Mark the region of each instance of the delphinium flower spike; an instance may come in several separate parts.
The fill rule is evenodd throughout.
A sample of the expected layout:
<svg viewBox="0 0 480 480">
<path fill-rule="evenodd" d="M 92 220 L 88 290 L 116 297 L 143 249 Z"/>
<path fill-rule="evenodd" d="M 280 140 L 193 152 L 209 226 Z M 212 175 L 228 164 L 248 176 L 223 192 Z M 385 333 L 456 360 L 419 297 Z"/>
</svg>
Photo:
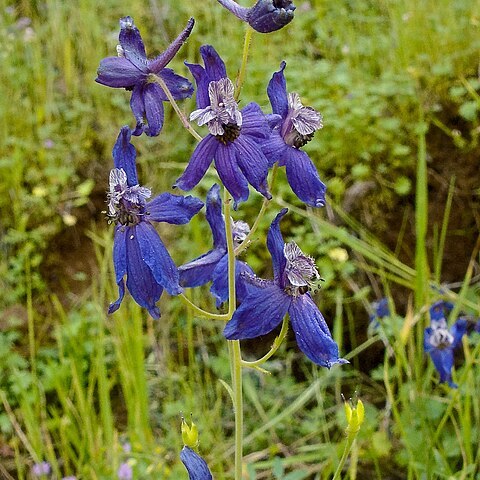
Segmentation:
<svg viewBox="0 0 480 480">
<path fill-rule="evenodd" d="M 137 123 L 133 135 L 139 135 L 143 132 L 150 136 L 157 136 L 162 128 L 164 120 L 163 102 L 169 100 L 161 87 L 156 81 L 156 77 L 161 77 L 175 100 L 191 97 L 193 93 L 193 87 L 189 80 L 176 74 L 173 70 L 165 67 L 172 59 L 189 36 L 194 26 L 194 18 L 190 19 L 185 28 L 163 53 L 153 59 L 147 59 L 145 48 L 139 31 L 131 17 L 127 16 L 120 20 L 119 44 L 117 48 L 118 57 L 107 57 L 102 60 L 98 69 L 96 82 L 110 87 L 127 89 L 132 91 L 130 105 Z"/>
<path fill-rule="evenodd" d="M 430 327 L 425 328 L 424 343 L 425 352 L 429 354 L 440 376 L 440 383 L 447 382 L 451 388 L 457 388 L 457 386 L 452 380 L 452 370 L 454 362 L 454 351 L 460 344 L 463 336 L 467 330 L 467 321 L 463 318 L 459 318 L 449 329 L 447 325 L 447 316 L 454 306 L 448 302 L 438 301 L 430 309 L 430 318 L 431 322 Z"/>
<path fill-rule="evenodd" d="M 267 246 L 272 257 L 274 276 L 273 281 L 245 275 L 246 280 L 251 284 L 248 294 L 225 327 L 224 334 L 228 340 L 254 338 L 272 331 L 283 319 L 285 315 L 289 314 L 298 345 L 308 358 L 317 364 L 329 368 L 334 364 L 349 363 L 339 357 L 338 347 L 333 339 L 324 318 L 309 293 L 319 276 L 313 259 L 305 255 L 294 242 L 285 244 L 278 224 L 288 210 L 284 208 L 276 217 L 272 223 L 267 236 Z"/>
<path fill-rule="evenodd" d="M 273 128 L 272 133 L 268 140 L 263 143 L 263 151 L 271 163 L 278 162 L 278 166 L 285 166 L 288 183 L 298 198 L 308 205 L 315 207 L 323 207 L 325 203 L 325 196 L 326 186 L 320 179 L 316 168 L 307 154 L 300 149 L 313 138 L 315 131 L 323 127 L 321 114 L 310 107 L 303 106 L 297 93 L 287 93 L 284 71 L 286 63 L 282 62 L 279 71 L 274 73 L 268 85 L 267 91 L 272 107 L 273 115 L 268 117 Z"/>
<path fill-rule="evenodd" d="M 250 8 L 243 7 L 233 0 L 218 0 L 219 3 L 240 19 L 246 22 L 255 30 L 261 33 L 269 33 L 280 29 L 293 20 L 295 7 L 292 0 L 258 0 L 254 6 Z"/>
<path fill-rule="evenodd" d="M 196 287 L 212 281 L 211 293 L 217 298 L 217 306 L 226 301 L 229 295 L 228 286 L 228 261 L 226 235 L 219 185 L 214 184 L 207 195 L 206 206 L 206 218 L 210 226 L 213 237 L 213 248 L 199 257 L 179 267 L 180 285 L 184 287 Z M 236 298 L 241 303 L 247 292 L 248 286 L 244 279 L 243 272 L 253 274 L 253 270 L 244 262 L 236 259 L 235 268 Z M 232 226 L 232 232 L 235 247 L 239 246 L 245 238 L 249 231 L 249 225 L 242 221 L 235 221 Z"/>
<path fill-rule="evenodd" d="M 178 270 L 151 222 L 165 222 L 178 225 L 187 223 L 204 205 L 199 199 L 189 196 L 185 197 L 164 193 L 147 202 L 152 193 L 149 189 L 138 184 L 136 168 L 136 150 L 130 142 L 131 132 L 128 127 L 123 127 L 113 148 L 114 168 L 110 173 L 110 190 L 108 194 L 108 217 L 116 224 L 113 253 L 116 279 L 119 290 L 119 298 L 109 306 L 109 313 L 116 311 L 122 302 L 125 292 L 124 276 L 127 276 L 126 285 L 134 300 L 141 306 L 147 309 L 153 318 L 160 318 L 160 312 L 156 304 L 165 288 L 170 295 L 177 295 L 183 291 L 179 284 Z"/>
<path fill-rule="evenodd" d="M 258 104 L 251 102 L 240 111 L 234 97 L 234 85 L 227 76 L 224 62 L 212 46 L 205 45 L 199 48 L 205 67 L 195 64 L 186 64 L 196 81 L 197 87 L 196 99 L 197 109 L 190 116 L 190 120 L 197 120 L 199 125 L 208 125 L 209 133 L 197 146 L 185 171 L 175 185 L 184 190 L 191 190 L 204 176 L 213 159 L 220 178 L 234 200 L 234 208 L 249 197 L 249 183 L 266 198 L 272 198 L 267 188 L 268 161 L 261 149 L 260 142 L 266 140 L 270 134 L 270 128 Z"/>
</svg>

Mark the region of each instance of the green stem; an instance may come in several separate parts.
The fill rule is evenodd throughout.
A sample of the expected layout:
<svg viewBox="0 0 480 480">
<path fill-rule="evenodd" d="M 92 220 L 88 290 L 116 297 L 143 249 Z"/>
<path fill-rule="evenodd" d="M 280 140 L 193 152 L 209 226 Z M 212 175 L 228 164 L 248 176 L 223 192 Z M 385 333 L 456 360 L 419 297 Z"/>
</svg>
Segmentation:
<svg viewBox="0 0 480 480">
<path fill-rule="evenodd" d="M 356 437 L 356 435 L 350 436 L 350 434 L 347 438 L 347 442 L 343 453 L 332 480 L 337 480 L 341 478 L 341 473 L 344 465 L 347 459 L 354 442 Z"/>
<path fill-rule="evenodd" d="M 154 78 L 155 82 L 160 86 L 165 93 L 168 99 L 181 121 L 183 125 L 189 132 L 197 141 L 201 141 L 203 137 L 200 136 L 193 128 L 190 124 L 188 120 L 178 106 L 178 105 L 173 97 L 166 84 L 160 76 L 155 75 Z"/>
<path fill-rule="evenodd" d="M 180 294 L 179 297 L 181 300 L 199 316 L 205 318 L 227 321 L 230 320 L 231 316 L 229 313 L 225 314 L 214 314 L 209 312 L 202 309 L 196 305 L 189 299 L 183 294 Z"/>
<path fill-rule="evenodd" d="M 235 423 L 235 480 L 241 480 L 242 476 L 243 442 L 243 405 L 242 382 L 242 363 L 240 341 L 238 340 L 229 341 L 229 355 L 232 378 L 233 401 L 234 405 Z M 230 215 L 231 199 L 226 189 L 224 189 L 224 218 L 227 244 L 228 266 L 229 304 L 228 315 L 231 319 L 236 308 L 235 273 L 235 255 L 232 231 L 232 223 Z"/>
<path fill-rule="evenodd" d="M 240 341 L 238 340 L 234 340 L 229 342 L 230 346 L 229 350 L 230 354 L 230 360 L 232 371 L 232 382 L 234 403 L 235 425 L 235 480 L 242 480 L 243 441 L 243 404 L 242 381 L 242 365 Z"/>
<path fill-rule="evenodd" d="M 245 78 L 249 51 L 252 38 L 253 29 L 249 26 L 247 26 L 244 39 L 244 43 L 241 66 L 238 75 L 236 83 L 236 87 L 235 98 L 238 101 Z"/>
<path fill-rule="evenodd" d="M 250 240 L 255 233 L 270 201 L 268 198 L 264 198 L 261 208 L 257 217 L 250 231 L 244 240 L 235 250 L 235 255 L 238 256 L 242 251 L 246 249 L 249 244 Z M 276 174 L 278 169 L 278 165 L 279 164 L 275 163 L 272 169 L 271 178 L 269 186 L 269 191 L 271 191 L 273 187 L 276 178 Z"/>
</svg>

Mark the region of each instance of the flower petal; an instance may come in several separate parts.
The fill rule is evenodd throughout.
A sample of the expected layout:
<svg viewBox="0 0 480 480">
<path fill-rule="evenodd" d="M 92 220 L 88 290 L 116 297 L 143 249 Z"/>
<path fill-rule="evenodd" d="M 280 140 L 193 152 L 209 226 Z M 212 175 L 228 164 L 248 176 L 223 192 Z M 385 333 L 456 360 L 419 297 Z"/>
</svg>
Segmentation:
<svg viewBox="0 0 480 480">
<path fill-rule="evenodd" d="M 228 277 L 228 255 L 224 254 L 223 258 L 218 262 L 213 272 L 213 282 L 210 291 L 217 300 L 217 307 L 229 299 Z M 242 261 L 236 259 L 235 266 L 235 277 L 236 297 L 237 303 L 242 303 L 251 290 L 250 284 L 245 281 L 244 272 L 254 276 L 254 273 L 249 265 Z"/>
<path fill-rule="evenodd" d="M 108 57 L 101 60 L 97 73 L 96 83 L 115 88 L 131 88 L 138 83 L 143 82 L 146 76 L 144 72 L 135 67 L 130 61 L 123 57 Z"/>
<path fill-rule="evenodd" d="M 139 223 L 136 227 L 129 229 L 129 235 L 126 240 L 127 258 L 127 287 L 134 300 L 141 306 L 147 309 L 152 317 L 156 319 L 160 318 L 160 312 L 158 308 L 155 304 L 159 300 L 163 290 L 162 286 L 156 281 L 149 266 L 145 262 L 142 255 L 137 236 Z"/>
<path fill-rule="evenodd" d="M 205 460 L 189 447 L 185 446 L 181 451 L 180 456 L 182 462 L 186 468 L 188 472 L 189 476 L 189 480 L 212 480 L 212 475 Z"/>
<path fill-rule="evenodd" d="M 222 78 L 226 78 L 227 76 L 225 64 L 216 51 L 213 46 L 209 45 L 204 45 L 200 47 L 200 52 L 203 59 L 206 73 L 209 82 L 213 81 L 217 81 Z"/>
<path fill-rule="evenodd" d="M 332 338 L 324 319 L 321 313 L 309 295 L 305 294 L 298 297 L 294 297 L 290 306 L 289 311 L 291 322 L 299 347 L 308 358 L 317 364 L 328 368 L 337 363 L 341 364 L 349 362 L 343 359 L 339 359 L 338 352 L 338 346 Z"/>
<path fill-rule="evenodd" d="M 287 151 L 290 147 L 285 143 L 278 130 L 274 129 L 271 133 L 270 137 L 266 140 L 261 143 L 261 147 L 262 151 L 266 157 L 269 162 L 269 167 L 273 166 L 274 163 L 278 161 L 280 166 L 281 166 L 282 161 L 286 155 Z"/>
<path fill-rule="evenodd" d="M 267 235 L 267 247 L 271 255 L 275 282 L 283 288 L 283 282 L 282 278 L 286 265 L 286 259 L 284 253 L 284 241 L 280 230 L 279 223 L 288 210 L 285 208 L 280 211 L 272 222 Z"/>
<path fill-rule="evenodd" d="M 215 248 L 221 248 L 226 251 L 227 247 L 225 227 L 224 218 L 222 212 L 222 202 L 220 196 L 220 187 L 218 184 L 214 184 L 208 192 L 206 200 L 206 217 L 211 229 L 213 237 L 213 244 Z"/>
<path fill-rule="evenodd" d="M 131 135 L 131 131 L 128 126 L 124 126 L 120 131 L 113 149 L 112 154 L 114 162 L 114 168 L 123 169 L 127 176 L 127 182 L 128 186 L 133 186 L 138 185 L 138 180 L 136 168 L 136 151 L 134 146 L 130 143 Z"/>
<path fill-rule="evenodd" d="M 235 144 L 231 143 L 226 145 L 219 143 L 215 155 L 215 164 L 219 176 L 225 187 L 233 197 L 234 201 L 234 209 L 236 209 L 239 202 L 242 202 L 248 199 L 249 194 L 248 183 L 244 175 L 237 164 Z"/>
<path fill-rule="evenodd" d="M 462 337 L 466 334 L 467 330 L 468 323 L 465 318 L 459 318 L 452 326 L 450 329 L 450 333 L 451 333 L 453 337 L 452 348 L 457 348 L 461 343 Z"/>
<path fill-rule="evenodd" d="M 160 71 L 158 75 L 162 78 L 170 92 L 175 100 L 189 98 L 193 95 L 194 89 L 192 83 L 187 79 L 182 76 L 176 74 L 173 70 L 168 68 L 165 68 Z M 163 100 L 168 102 L 168 99 L 162 89 L 162 91 L 164 96 Z"/>
<path fill-rule="evenodd" d="M 228 340 L 254 338 L 270 332 L 282 321 L 292 301 L 292 297 L 284 293 L 279 286 L 270 281 L 262 288 L 256 288 L 252 289 L 226 326 L 224 330 L 224 335 Z"/>
<path fill-rule="evenodd" d="M 164 52 L 154 59 L 149 62 L 149 67 L 150 71 L 154 73 L 158 73 L 171 61 L 185 41 L 187 40 L 194 26 L 195 22 L 193 18 L 190 18 L 185 28 L 177 37 L 168 47 Z"/>
<path fill-rule="evenodd" d="M 164 96 L 164 93 L 158 84 L 152 83 L 147 83 L 143 89 L 143 97 L 145 108 L 145 114 L 148 125 L 148 127 L 144 132 L 149 136 L 157 136 L 160 132 L 162 128 L 164 120 L 164 109 L 162 100 Z"/>
<path fill-rule="evenodd" d="M 245 135 L 240 135 L 235 142 L 236 159 L 243 174 L 251 185 L 264 196 L 268 199 L 272 199 L 272 196 L 268 190 L 267 180 L 268 170 L 269 167 L 267 158 L 263 154 L 259 145 L 249 137 Z"/>
<path fill-rule="evenodd" d="M 177 268 L 155 229 L 149 222 L 141 222 L 136 227 L 136 236 L 138 240 L 139 248 L 143 262 L 149 267 L 156 282 L 167 290 L 170 295 L 177 295 L 183 291 L 179 284 L 179 276 Z"/>
<path fill-rule="evenodd" d="M 198 213 L 203 206 L 203 202 L 196 197 L 188 196 L 175 195 L 168 193 L 163 193 L 155 198 L 147 204 L 146 208 L 148 213 L 148 221 L 166 222 L 172 224 L 179 225 L 188 223 L 194 215 Z"/>
<path fill-rule="evenodd" d="M 320 179 L 316 168 L 306 153 L 295 148 L 289 148 L 285 159 L 287 179 L 292 189 L 299 199 L 308 205 L 315 207 L 323 207 L 325 204 L 325 198 L 326 186 Z"/>
<path fill-rule="evenodd" d="M 440 382 L 442 383 L 447 382 L 453 388 L 457 388 L 457 386 L 452 380 L 452 371 L 454 360 L 453 349 L 451 348 L 439 349 L 435 348 L 429 351 L 432 360 L 436 369 L 440 375 Z"/>
<path fill-rule="evenodd" d="M 174 187 L 178 187 L 184 190 L 191 190 L 203 177 L 207 171 L 212 161 L 219 144 L 216 138 L 212 135 L 207 135 L 195 148 L 189 163 L 181 176 L 175 183 Z"/>
<path fill-rule="evenodd" d="M 122 48 L 124 56 L 136 66 L 140 70 L 148 74 L 148 69 L 144 44 L 138 29 L 134 24 L 133 18 L 129 16 L 120 19 L 120 26 L 121 28 L 119 36 L 119 43 Z"/>
<path fill-rule="evenodd" d="M 286 81 L 283 73 L 287 63 L 283 60 L 280 65 L 280 70 L 274 73 L 267 87 L 267 92 L 272 108 L 273 113 L 281 115 L 285 119 L 288 113 L 288 101 L 286 85 Z"/>
<path fill-rule="evenodd" d="M 195 80 L 197 86 L 196 93 L 196 103 L 197 109 L 203 109 L 210 105 L 210 102 L 208 89 L 209 83 L 210 83 L 205 70 L 203 66 L 196 64 L 192 64 L 185 62 L 185 64 L 189 69 L 191 73 Z"/>
<path fill-rule="evenodd" d="M 213 249 L 205 254 L 179 267 L 180 283 L 181 286 L 191 288 L 200 286 L 205 284 L 212 280 L 214 271 L 220 259 L 224 257 L 226 252 L 222 249 Z"/>
<path fill-rule="evenodd" d="M 132 134 L 132 135 L 139 136 L 144 132 L 146 127 L 145 122 L 145 106 L 143 94 L 143 90 L 144 86 L 143 83 L 135 85 L 133 89 L 132 94 L 130 101 L 130 106 L 136 120 L 136 127 Z"/>
<path fill-rule="evenodd" d="M 251 102 L 241 110 L 242 118 L 242 134 L 252 136 L 264 140 L 269 138 L 271 132 L 271 128 L 265 115 L 258 104 Z"/>
<path fill-rule="evenodd" d="M 129 228 L 126 228 L 122 226 L 116 226 L 115 233 L 113 251 L 113 257 L 116 281 L 120 295 L 116 301 L 111 303 L 108 309 L 108 313 L 110 314 L 118 310 L 123 299 L 125 291 L 124 277 L 127 273 L 126 240 Z"/>
</svg>

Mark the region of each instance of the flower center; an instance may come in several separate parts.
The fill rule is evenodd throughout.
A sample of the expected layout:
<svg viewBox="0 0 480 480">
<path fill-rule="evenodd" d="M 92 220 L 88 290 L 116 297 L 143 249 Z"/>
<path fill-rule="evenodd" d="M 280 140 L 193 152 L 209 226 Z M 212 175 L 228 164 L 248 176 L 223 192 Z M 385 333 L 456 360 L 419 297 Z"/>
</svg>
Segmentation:
<svg viewBox="0 0 480 480">
<path fill-rule="evenodd" d="M 232 232 L 234 244 L 235 248 L 241 244 L 245 240 L 247 236 L 250 232 L 250 226 L 245 222 L 240 220 L 238 221 L 232 221 Z"/>
<path fill-rule="evenodd" d="M 190 120 L 196 120 L 199 126 L 207 124 L 210 132 L 213 135 L 220 141 L 225 144 L 229 143 L 235 140 L 239 135 L 242 123 L 242 116 L 237 103 L 234 97 L 234 86 L 230 79 L 226 78 L 221 78 L 220 80 L 210 82 L 208 89 L 210 102 L 210 105 L 205 108 L 196 110 L 190 114 Z"/>
<path fill-rule="evenodd" d="M 109 178 L 109 191 L 107 192 L 108 206 L 108 214 L 109 222 L 119 223 L 122 225 L 129 226 L 138 224 L 146 214 L 145 209 L 146 199 L 151 196 L 151 192 L 148 188 L 137 185 L 132 186 L 128 186 L 127 180 L 127 176 L 124 170 L 115 168 L 111 170 Z"/>
<path fill-rule="evenodd" d="M 297 93 L 288 93 L 288 113 L 282 128 L 282 136 L 287 144 L 292 146 L 297 149 L 302 147 L 306 144 L 313 138 L 315 131 L 323 127 L 322 118 L 321 114 L 312 108 L 303 106 Z"/>
<path fill-rule="evenodd" d="M 451 347 L 454 341 L 454 337 L 453 336 L 447 327 L 446 320 L 443 318 L 437 321 L 432 321 L 432 334 L 429 340 L 430 344 L 435 348 L 440 349 L 445 349 Z"/>
<path fill-rule="evenodd" d="M 317 282 L 320 278 L 319 274 L 315 265 L 314 259 L 304 254 L 298 246 L 293 242 L 285 244 L 284 249 L 284 254 L 286 259 L 285 274 L 285 292 L 290 295 L 295 296 L 302 295 L 315 288 L 316 280 Z"/>
</svg>

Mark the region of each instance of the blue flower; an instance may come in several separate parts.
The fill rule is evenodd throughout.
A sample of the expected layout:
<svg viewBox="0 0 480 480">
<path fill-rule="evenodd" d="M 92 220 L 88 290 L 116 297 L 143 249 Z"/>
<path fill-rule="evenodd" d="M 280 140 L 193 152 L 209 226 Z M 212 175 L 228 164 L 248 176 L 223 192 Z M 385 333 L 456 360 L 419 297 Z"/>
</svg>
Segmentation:
<svg viewBox="0 0 480 480">
<path fill-rule="evenodd" d="M 222 212 L 222 203 L 220 197 L 220 187 L 215 183 L 207 194 L 206 207 L 206 217 L 213 234 L 213 248 L 205 254 L 179 267 L 180 285 L 184 287 L 197 287 L 213 280 L 211 292 L 216 298 L 218 307 L 229 298 L 228 285 L 228 263 L 227 246 L 224 219 Z M 253 270 L 244 262 L 236 259 L 235 268 L 236 298 L 240 303 L 246 295 L 248 287 L 244 280 L 243 273 L 253 274 Z M 248 224 L 242 221 L 237 221 L 232 223 L 232 231 L 235 248 L 240 245 L 250 230 Z"/>
<path fill-rule="evenodd" d="M 182 462 L 186 468 L 188 472 L 190 480 L 212 480 L 212 475 L 205 460 L 193 450 L 185 445 L 180 453 L 180 457 Z"/>
<path fill-rule="evenodd" d="M 372 302 L 370 306 L 373 312 L 370 316 L 370 323 L 374 331 L 379 327 L 379 320 L 385 317 L 390 316 L 390 312 L 389 308 L 388 299 L 385 297 L 375 302 Z"/>
<path fill-rule="evenodd" d="M 266 140 L 270 134 L 270 128 L 263 113 L 257 104 L 250 103 L 240 111 L 234 97 L 234 86 L 226 74 L 225 64 L 213 47 L 207 45 L 200 48 L 205 67 L 195 64 L 186 64 L 197 82 L 197 109 L 190 116 L 190 120 L 196 120 L 199 125 L 207 125 L 210 133 L 198 144 L 185 171 L 175 184 L 183 190 L 191 190 L 204 176 L 213 159 L 219 176 L 223 183 L 234 199 L 236 208 L 238 203 L 246 200 L 249 195 L 248 183 L 270 200 L 271 196 L 267 189 L 268 160 L 262 152 L 260 142 Z"/>
<path fill-rule="evenodd" d="M 179 282 L 178 270 L 151 222 L 166 222 L 172 224 L 186 224 L 204 205 L 200 200 L 190 196 L 185 197 L 164 193 L 147 202 L 151 194 L 150 189 L 138 185 L 135 161 L 137 152 L 130 142 L 131 132 L 128 127 L 123 127 L 113 148 L 114 168 L 110 173 L 110 189 L 108 195 L 108 214 L 110 221 L 116 223 L 113 253 L 116 279 L 119 290 L 119 298 L 109 306 L 109 313 L 116 311 L 122 302 L 125 291 L 124 277 L 127 276 L 126 285 L 134 300 L 141 306 L 147 309 L 153 318 L 160 318 L 160 312 L 156 304 L 165 288 L 170 295 L 177 295 L 182 292 Z"/>
<path fill-rule="evenodd" d="M 303 106 L 297 93 L 287 93 L 286 82 L 283 72 L 287 64 L 282 62 L 279 71 L 274 73 L 268 85 L 267 91 L 272 107 L 273 115 L 268 117 L 273 128 L 272 133 L 268 140 L 262 144 L 263 151 L 272 164 L 278 161 L 278 165 L 286 167 L 287 180 L 297 197 L 308 205 L 315 207 L 323 207 L 325 203 L 325 196 L 326 186 L 320 179 L 316 168 L 307 154 L 299 149 L 313 138 L 315 131 L 323 127 L 321 114 L 317 112 L 312 108 Z"/>
<path fill-rule="evenodd" d="M 117 47 L 118 57 L 106 57 L 101 61 L 97 74 L 96 82 L 110 87 L 127 89 L 132 91 L 130 105 L 137 123 L 134 135 L 139 135 L 143 132 L 150 136 L 157 136 L 162 129 L 164 117 L 163 101 L 168 101 L 166 94 L 156 81 L 156 77 L 161 77 L 176 100 L 190 97 L 193 93 L 193 86 L 187 79 L 174 73 L 174 71 L 166 67 L 187 39 L 193 29 L 194 19 L 190 19 L 182 33 L 174 40 L 162 54 L 151 60 L 147 59 L 144 45 L 140 33 L 130 16 L 120 19 L 119 45 Z"/>
<path fill-rule="evenodd" d="M 436 368 L 440 375 L 440 383 L 447 382 L 453 388 L 458 387 L 452 380 L 452 370 L 454 362 L 454 349 L 460 345 L 461 340 L 467 329 L 467 321 L 463 318 L 459 318 L 448 330 L 446 318 L 453 308 L 453 304 L 443 301 L 437 301 L 430 309 L 430 318 L 431 322 L 430 327 L 425 328 L 424 341 L 424 351 L 429 354 Z"/>
<path fill-rule="evenodd" d="M 285 315 L 289 314 L 298 345 L 308 358 L 316 364 L 330 368 L 334 364 L 349 363 L 339 357 L 338 348 L 320 311 L 313 301 L 309 292 L 319 278 L 313 259 L 305 255 L 295 243 L 284 243 L 278 223 L 288 210 L 284 208 L 273 221 L 267 236 L 267 246 L 272 257 L 274 274 L 274 281 L 245 276 L 251 283 L 250 291 L 225 328 L 224 335 L 228 340 L 254 338 L 272 331 L 283 319 Z"/>
<path fill-rule="evenodd" d="M 248 23 L 255 30 L 261 33 L 269 33 L 280 29 L 293 20 L 295 7 L 292 0 L 258 0 L 256 4 L 250 8 L 242 7 L 233 0 L 218 0 L 219 3 L 230 11 L 240 19 Z"/>
</svg>

